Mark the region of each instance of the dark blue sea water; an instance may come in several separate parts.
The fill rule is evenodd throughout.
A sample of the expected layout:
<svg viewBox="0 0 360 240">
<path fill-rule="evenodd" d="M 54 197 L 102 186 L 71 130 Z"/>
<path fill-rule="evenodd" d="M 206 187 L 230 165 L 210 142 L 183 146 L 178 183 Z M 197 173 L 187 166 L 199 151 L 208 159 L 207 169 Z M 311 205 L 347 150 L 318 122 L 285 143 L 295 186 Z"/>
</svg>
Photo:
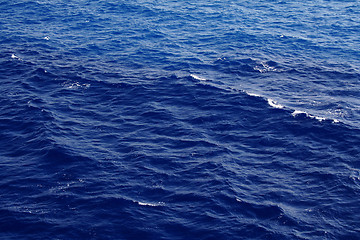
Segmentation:
<svg viewBox="0 0 360 240">
<path fill-rule="evenodd" d="M 0 239 L 264 239 L 360 239 L 360 2 L 356 0 L 256 0 L 252 1 L 184 0 L 76 0 L 0 0 Z"/>
</svg>

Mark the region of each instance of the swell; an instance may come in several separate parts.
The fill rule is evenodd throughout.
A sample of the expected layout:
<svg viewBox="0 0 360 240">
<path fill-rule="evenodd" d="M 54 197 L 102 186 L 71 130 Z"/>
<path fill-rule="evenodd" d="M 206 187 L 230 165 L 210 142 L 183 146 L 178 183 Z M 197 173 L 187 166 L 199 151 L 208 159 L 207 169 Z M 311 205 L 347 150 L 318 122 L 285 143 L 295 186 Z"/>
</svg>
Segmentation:
<svg viewBox="0 0 360 240">
<path fill-rule="evenodd" d="M 32 238 L 89 239 L 119 238 L 136 239 L 225 239 L 229 238 L 274 239 L 356 239 L 358 234 L 360 173 L 359 148 L 360 139 L 357 100 L 359 74 L 351 64 L 358 52 L 336 47 L 323 47 L 315 41 L 280 35 L 281 31 L 270 34 L 261 34 L 262 28 L 252 28 L 257 21 L 248 17 L 254 13 L 240 4 L 232 4 L 230 14 L 215 11 L 224 4 L 185 3 L 168 6 L 168 2 L 155 5 L 150 2 L 132 3 L 99 2 L 87 3 L 52 3 L 27 1 L 22 3 L 0 3 L 4 26 L 0 39 L 2 46 L 0 74 L 4 76 L 0 99 L 1 193 L 0 207 L 1 237 L 8 239 Z M 336 54 L 346 57 L 351 53 L 351 60 L 333 64 L 317 60 Z M 289 23 L 288 27 L 296 29 L 299 25 Z M 268 9 L 266 4 L 258 7 L 263 11 Z M 312 106 L 307 100 L 321 102 Z M 328 110 L 339 111 L 328 115 Z M 329 101 L 330 96 L 337 100 Z"/>
<path fill-rule="evenodd" d="M 13 88 L 24 89 L 13 97 L 2 96 L 1 114 L 2 124 L 2 143 L 6 146 L 0 153 L 8 159 L 8 165 L 2 165 L 6 173 L 2 181 L 2 191 L 9 193 L 4 200 L 3 211 L 10 211 L 26 226 L 24 231 L 8 230 L 16 234 L 36 234 L 28 229 L 36 222 L 44 221 L 50 225 L 45 232 L 61 237 L 104 236 L 114 235 L 118 226 L 125 227 L 119 234 L 128 238 L 138 233 L 148 239 L 156 235 L 160 238 L 192 236 L 203 239 L 240 234 L 257 238 L 292 238 L 305 239 L 326 236 L 322 229 L 335 220 L 341 224 L 327 233 L 331 236 L 352 235 L 352 229 L 356 224 L 353 217 L 347 218 L 352 209 L 344 206 L 355 203 L 348 198 L 338 198 L 344 194 L 356 196 L 358 189 L 356 174 L 359 168 L 358 156 L 359 130 L 343 124 L 317 120 L 302 114 L 292 116 L 292 109 L 270 106 L 268 99 L 250 95 L 243 91 L 225 88 L 193 76 L 178 77 L 172 76 L 145 79 L 140 83 L 127 82 L 127 76 L 116 75 L 118 83 L 90 80 L 69 74 L 66 78 L 36 68 L 23 74 L 24 78 L 13 82 Z M 108 226 L 107 220 L 114 223 L 106 231 L 102 226 Z M 16 199 L 25 193 L 25 197 L 13 203 L 10 199 Z M 80 223 L 87 221 L 93 223 L 89 227 Z M 299 234 L 295 234 L 289 229 L 295 229 Z M 157 227 L 157 231 L 146 230 Z M 21 206 L 16 211 L 13 206 Z M 136 228 L 140 223 L 144 228 Z"/>
</svg>

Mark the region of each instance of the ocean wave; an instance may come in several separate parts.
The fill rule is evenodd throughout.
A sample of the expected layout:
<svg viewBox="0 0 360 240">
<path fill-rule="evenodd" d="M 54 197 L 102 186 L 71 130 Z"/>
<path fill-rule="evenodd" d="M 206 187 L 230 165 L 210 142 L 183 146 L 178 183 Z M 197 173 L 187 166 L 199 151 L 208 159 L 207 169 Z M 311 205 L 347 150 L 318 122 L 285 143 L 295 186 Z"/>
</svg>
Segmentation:
<svg viewBox="0 0 360 240">
<path fill-rule="evenodd" d="M 300 110 L 295 110 L 278 103 L 274 100 L 273 99 L 262 96 L 260 94 L 249 92 L 245 90 L 240 89 L 240 90 L 237 89 L 232 87 L 232 88 L 225 87 L 221 84 L 214 83 L 214 81 L 208 80 L 206 79 L 193 74 L 190 74 L 191 77 L 203 83 L 203 81 L 207 81 L 206 84 L 222 89 L 228 90 L 231 91 L 241 92 L 247 94 L 248 96 L 255 97 L 260 99 L 264 99 L 268 104 L 270 106 L 273 108 L 278 109 L 282 109 L 286 111 L 291 111 L 292 113 L 290 114 L 294 117 L 297 117 L 304 116 L 311 119 L 315 119 L 321 122 L 322 121 L 328 120 L 333 122 L 334 123 L 338 123 L 341 121 L 340 120 L 333 118 L 334 119 L 321 116 L 315 116 L 304 111 Z"/>
<path fill-rule="evenodd" d="M 0 34 L 0 73 L 3 79 L 0 94 L 0 238 L 9 239 L 107 239 L 111 238 L 130 239 L 355 239 L 359 234 L 359 147 L 360 143 L 358 87 L 359 77 L 359 50 L 356 43 L 359 14 L 353 2 L 339 4 L 331 0 L 320 6 L 311 2 L 232 2 L 120 1 L 84 1 L 72 2 L 39 0 L 39 1 L 0 2 L 0 23 L 3 30 Z"/>
</svg>

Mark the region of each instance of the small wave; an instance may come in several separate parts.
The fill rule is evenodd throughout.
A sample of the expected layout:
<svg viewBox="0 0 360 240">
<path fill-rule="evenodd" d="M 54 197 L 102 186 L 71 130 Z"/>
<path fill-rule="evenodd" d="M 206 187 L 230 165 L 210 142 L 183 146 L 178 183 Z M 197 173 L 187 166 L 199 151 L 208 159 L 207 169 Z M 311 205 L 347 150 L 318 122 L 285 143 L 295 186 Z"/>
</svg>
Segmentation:
<svg viewBox="0 0 360 240">
<path fill-rule="evenodd" d="M 292 110 L 281 104 L 280 104 L 272 99 L 270 98 L 265 97 L 258 94 L 245 91 L 242 91 L 245 93 L 250 96 L 261 98 L 267 101 L 267 102 L 271 107 L 279 109 L 290 110 L 292 111 L 291 115 L 294 117 L 304 116 L 307 118 L 314 119 L 320 121 L 320 122 L 328 120 L 332 121 L 334 123 L 339 123 L 340 121 L 336 119 L 331 119 L 319 116 L 316 116 L 308 113 L 304 111 L 296 110 Z"/>
<path fill-rule="evenodd" d="M 210 80 L 205 79 L 193 74 L 190 74 L 191 77 L 196 80 L 200 81 L 201 83 L 205 83 L 210 85 L 216 88 L 221 89 L 227 91 L 232 91 L 244 93 L 249 96 L 259 98 L 265 100 L 268 104 L 270 106 L 273 108 L 278 109 L 282 109 L 288 111 L 290 111 L 292 116 L 295 117 L 304 116 L 307 118 L 314 119 L 320 122 L 329 120 L 333 123 L 339 123 L 340 121 L 341 120 L 330 118 L 328 118 L 320 116 L 316 116 L 308 113 L 304 111 L 296 110 L 290 108 L 286 106 L 279 103 L 271 98 L 269 98 L 260 94 L 239 89 L 235 87 L 225 87 Z"/>
</svg>

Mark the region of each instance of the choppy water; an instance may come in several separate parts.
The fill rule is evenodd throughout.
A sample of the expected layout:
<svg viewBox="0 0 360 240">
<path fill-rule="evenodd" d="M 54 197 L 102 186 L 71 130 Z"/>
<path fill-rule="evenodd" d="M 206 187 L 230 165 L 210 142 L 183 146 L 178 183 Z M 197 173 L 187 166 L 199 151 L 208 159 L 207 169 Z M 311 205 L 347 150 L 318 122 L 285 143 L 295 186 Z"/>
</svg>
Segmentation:
<svg viewBox="0 0 360 240">
<path fill-rule="evenodd" d="M 113 1 L 39 1 L 1 0 L 0 5 L 0 239 L 360 239 L 360 2 L 356 1 L 317 0 L 313 1 L 165 1 L 161 0 Z"/>
</svg>

